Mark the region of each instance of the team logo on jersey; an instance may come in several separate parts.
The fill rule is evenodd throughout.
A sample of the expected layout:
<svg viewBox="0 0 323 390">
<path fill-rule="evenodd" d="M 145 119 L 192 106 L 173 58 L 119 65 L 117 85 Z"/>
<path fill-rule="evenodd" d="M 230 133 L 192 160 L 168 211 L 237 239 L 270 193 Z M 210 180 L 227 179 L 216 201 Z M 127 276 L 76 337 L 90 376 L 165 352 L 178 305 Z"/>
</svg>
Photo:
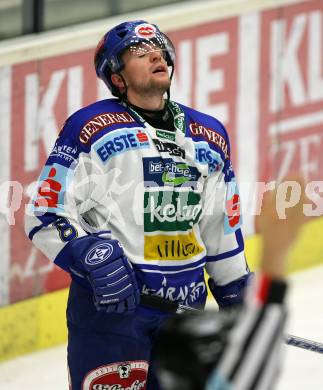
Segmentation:
<svg viewBox="0 0 323 390">
<path fill-rule="evenodd" d="M 102 162 L 105 163 L 112 157 L 123 153 L 132 150 L 147 148 L 149 148 L 149 142 L 147 134 L 141 129 L 134 129 L 124 128 L 107 134 L 97 143 L 95 144 L 94 148 Z"/>
<path fill-rule="evenodd" d="M 210 173 L 221 170 L 223 168 L 224 164 L 220 154 L 212 150 L 209 146 L 207 142 L 199 142 L 195 143 L 195 160 L 200 163 L 203 164 L 208 164 L 209 169 L 209 173 Z"/>
<path fill-rule="evenodd" d="M 229 234 L 234 232 L 240 227 L 242 223 L 242 219 L 240 207 L 240 199 L 237 185 L 236 181 L 229 181 L 228 186 L 226 204 L 226 212 L 224 220 L 224 230 L 225 234 Z"/>
<path fill-rule="evenodd" d="M 201 176 L 197 168 L 189 166 L 188 164 L 176 162 L 171 159 L 162 159 L 158 157 L 154 157 L 150 158 L 143 158 L 144 173 L 145 187 L 161 186 L 160 187 L 166 186 L 179 187 L 179 186 L 196 187 L 198 178 Z"/>
<path fill-rule="evenodd" d="M 236 227 L 239 223 L 240 219 L 240 198 L 238 194 L 234 194 L 231 198 L 226 201 L 226 207 L 228 218 L 228 223 L 231 228 L 232 228 Z"/>
<path fill-rule="evenodd" d="M 145 361 L 126 361 L 124 362 L 114 363 L 98 367 L 87 374 L 82 385 L 82 390 L 145 390 L 146 386 L 149 363 Z"/>
<path fill-rule="evenodd" d="M 157 137 L 164 139 L 166 139 L 170 141 L 175 142 L 176 136 L 174 132 L 160 130 L 156 130 L 156 133 Z"/>
<path fill-rule="evenodd" d="M 135 119 L 127 112 L 112 112 L 110 113 L 103 113 L 94 117 L 85 124 L 82 129 L 79 136 L 80 142 L 87 144 L 91 139 L 93 135 L 106 128 L 112 125 L 116 124 L 131 123 L 135 122 Z"/>
<path fill-rule="evenodd" d="M 53 149 L 49 157 L 52 158 L 58 158 L 61 160 L 63 160 L 62 163 L 65 161 L 69 164 L 77 159 L 78 149 L 77 147 L 73 147 L 69 145 L 65 144 L 59 144 L 59 139 L 57 140 L 55 144 Z"/>
<path fill-rule="evenodd" d="M 224 153 L 225 159 L 229 159 L 228 149 L 228 145 L 224 137 L 213 129 L 209 128 L 206 127 L 196 122 L 191 122 L 189 126 L 190 130 L 190 132 L 193 138 L 203 138 L 217 146 Z"/>
<path fill-rule="evenodd" d="M 164 184 L 178 186 L 188 182 L 191 179 L 187 176 L 176 176 L 176 175 L 179 171 L 180 175 L 183 172 L 187 171 L 188 165 L 186 164 L 177 164 L 177 166 L 174 166 L 175 170 L 175 172 L 169 171 L 164 171 L 162 176 L 162 180 Z"/>
<path fill-rule="evenodd" d="M 39 212 L 59 212 L 63 211 L 64 207 L 64 198 L 67 186 L 68 181 L 72 170 L 59 164 L 56 163 L 50 166 L 45 166 L 42 172 L 39 180 L 40 184 L 38 189 L 36 197 L 33 201 L 33 210 Z"/>
<path fill-rule="evenodd" d="M 141 24 L 135 27 L 135 34 L 140 38 L 144 38 L 148 39 L 155 38 L 156 34 L 156 27 L 150 24 L 144 23 L 145 24 Z"/>
<path fill-rule="evenodd" d="M 153 139 L 155 146 L 159 153 L 167 153 L 171 156 L 181 157 L 181 158 L 185 159 L 185 150 L 181 148 L 176 144 L 172 142 L 163 142 L 158 139 Z"/>
<path fill-rule="evenodd" d="M 111 244 L 107 243 L 103 243 L 97 245 L 89 251 L 85 259 L 85 263 L 89 265 L 94 265 L 99 264 L 105 261 L 110 257 L 113 252 L 113 247 Z"/>
<path fill-rule="evenodd" d="M 154 192 L 146 192 L 144 195 L 144 228 L 145 232 L 162 231 L 188 231 L 198 222 L 202 214 L 201 196 L 194 192 L 156 191 Z"/>
<path fill-rule="evenodd" d="M 185 279 L 181 280 L 176 279 L 176 283 L 172 280 L 169 282 L 163 275 L 163 279 L 161 283 L 156 281 L 152 282 L 151 285 L 143 284 L 141 290 L 141 294 L 152 295 L 156 295 L 159 297 L 166 299 L 170 301 L 177 301 L 183 302 L 184 305 L 192 305 L 197 302 L 204 302 L 207 294 L 207 289 L 204 280 L 192 280 L 188 279 L 186 274 Z"/>
<path fill-rule="evenodd" d="M 144 241 L 144 252 L 145 260 L 176 260 L 178 261 L 183 260 L 187 260 L 203 252 L 203 247 L 199 243 L 196 238 L 194 232 L 190 232 L 185 234 L 163 235 L 158 235 L 150 236 L 146 235 Z"/>
<path fill-rule="evenodd" d="M 131 371 L 131 365 L 129 364 L 122 364 L 124 365 L 119 365 L 118 368 L 119 377 L 122 378 L 129 378 Z"/>
</svg>

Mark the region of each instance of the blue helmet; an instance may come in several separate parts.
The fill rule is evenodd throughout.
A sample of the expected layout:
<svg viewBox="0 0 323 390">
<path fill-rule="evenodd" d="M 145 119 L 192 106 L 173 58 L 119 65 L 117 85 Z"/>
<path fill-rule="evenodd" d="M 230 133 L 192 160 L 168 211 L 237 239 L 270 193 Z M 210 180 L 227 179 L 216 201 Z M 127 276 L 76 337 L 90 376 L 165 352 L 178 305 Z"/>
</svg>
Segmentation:
<svg viewBox="0 0 323 390">
<path fill-rule="evenodd" d="M 135 49 L 138 44 L 143 43 L 147 45 L 147 51 L 145 51 L 145 45 L 141 45 L 140 49 L 142 53 L 152 51 L 152 47 L 163 51 L 164 57 L 168 66 L 172 67 L 171 77 L 174 69 L 175 54 L 175 50 L 173 45 L 169 38 L 163 33 L 159 29 L 156 25 L 150 24 L 143 20 L 124 22 L 118 25 L 107 32 L 98 43 L 95 53 L 94 62 L 97 76 L 104 81 L 114 96 L 120 97 L 120 93 L 116 87 L 111 83 L 111 74 L 120 72 L 124 66 L 122 59 L 122 54 L 127 48 Z"/>
</svg>

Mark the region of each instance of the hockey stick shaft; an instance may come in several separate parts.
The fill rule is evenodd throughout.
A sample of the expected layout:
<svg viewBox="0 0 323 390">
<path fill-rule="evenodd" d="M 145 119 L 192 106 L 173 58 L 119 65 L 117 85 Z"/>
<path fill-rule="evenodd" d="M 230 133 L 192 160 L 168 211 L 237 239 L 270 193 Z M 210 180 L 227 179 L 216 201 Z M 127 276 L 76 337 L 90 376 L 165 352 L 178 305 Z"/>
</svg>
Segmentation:
<svg viewBox="0 0 323 390">
<path fill-rule="evenodd" d="M 171 301 L 166 300 L 160 297 L 156 296 L 141 294 L 141 304 L 153 308 L 166 312 L 174 314 L 179 314 L 199 312 L 200 310 L 192 307 L 181 304 Z M 290 334 L 286 334 L 284 342 L 288 345 L 323 354 L 323 343 L 316 342 L 311 340 L 298 337 Z"/>
<path fill-rule="evenodd" d="M 141 294 L 141 304 L 161 311 L 173 314 L 181 314 L 191 312 L 199 312 L 200 310 L 189 306 L 183 305 L 179 303 L 167 300 L 160 297 L 151 295 Z"/>
<path fill-rule="evenodd" d="M 323 354 L 323 343 L 321 343 L 307 339 L 302 338 L 288 334 L 286 334 L 285 337 L 285 342 L 286 344 L 307 350 Z"/>
</svg>

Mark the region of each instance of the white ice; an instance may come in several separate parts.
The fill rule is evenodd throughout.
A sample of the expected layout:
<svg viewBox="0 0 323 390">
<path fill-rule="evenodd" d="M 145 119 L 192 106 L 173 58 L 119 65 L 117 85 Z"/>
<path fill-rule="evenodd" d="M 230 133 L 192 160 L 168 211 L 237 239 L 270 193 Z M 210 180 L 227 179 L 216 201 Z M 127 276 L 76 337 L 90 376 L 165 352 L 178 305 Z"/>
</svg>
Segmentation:
<svg viewBox="0 0 323 390">
<path fill-rule="evenodd" d="M 0 364 L 0 389 L 11 390 L 33 390 L 37 389 L 46 390 L 68 390 L 68 384 L 66 362 L 66 345 L 38 352 L 11 360 Z M 290 279 L 291 284 L 288 302 L 290 314 L 286 332 L 293 335 L 323 343 L 323 265 L 306 271 L 294 274 Z M 281 375 L 276 386 L 276 390 L 323 390 L 323 354 L 317 353 L 286 345 L 284 347 L 285 357 Z"/>
</svg>

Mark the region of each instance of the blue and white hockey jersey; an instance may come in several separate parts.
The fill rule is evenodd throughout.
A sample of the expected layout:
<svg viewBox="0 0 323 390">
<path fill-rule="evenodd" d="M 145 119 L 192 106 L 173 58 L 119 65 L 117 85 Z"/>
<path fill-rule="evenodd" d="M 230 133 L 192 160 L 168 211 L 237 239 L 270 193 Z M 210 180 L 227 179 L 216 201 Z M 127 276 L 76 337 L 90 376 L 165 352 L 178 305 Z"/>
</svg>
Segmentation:
<svg viewBox="0 0 323 390">
<path fill-rule="evenodd" d="M 67 120 L 41 173 L 37 190 L 27 210 L 26 229 L 28 236 L 41 251 L 63 269 L 69 270 L 70 258 L 77 258 L 75 241 L 87 235 L 109 237 L 120 241 L 128 258 L 132 262 L 142 293 L 153 294 L 189 305 L 203 304 L 206 297 L 206 287 L 204 279 L 204 267 L 217 285 L 224 285 L 249 273 L 244 257 L 239 198 L 236 183 L 230 160 L 230 148 L 227 134 L 221 123 L 209 116 L 173 102 L 169 102 L 174 118 L 175 132 L 153 128 L 134 111 L 116 99 L 108 99 L 93 104 L 78 111 Z M 73 254 L 70 244 L 73 240 Z"/>
</svg>

